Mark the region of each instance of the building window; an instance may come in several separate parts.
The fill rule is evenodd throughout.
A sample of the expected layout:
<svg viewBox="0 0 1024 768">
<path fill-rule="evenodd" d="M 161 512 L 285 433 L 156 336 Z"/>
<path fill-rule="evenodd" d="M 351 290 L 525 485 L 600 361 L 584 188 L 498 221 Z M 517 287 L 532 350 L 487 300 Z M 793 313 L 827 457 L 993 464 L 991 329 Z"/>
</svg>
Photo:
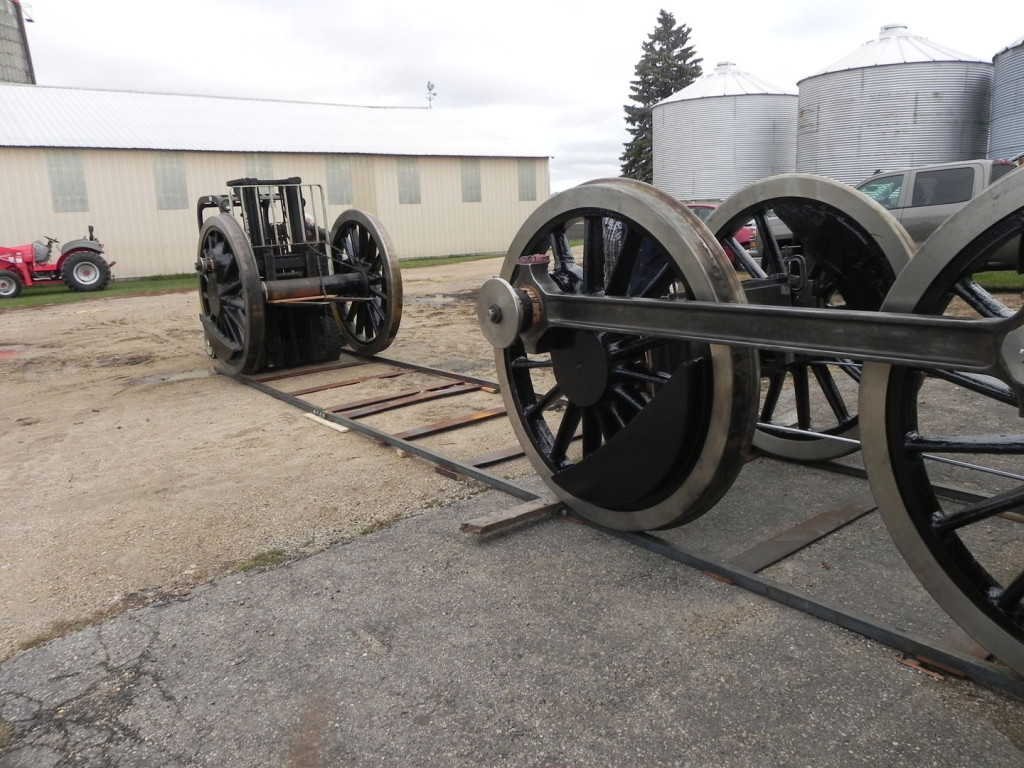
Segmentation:
<svg viewBox="0 0 1024 768">
<path fill-rule="evenodd" d="M 89 210 L 84 170 L 80 153 L 75 150 L 50 150 L 47 155 L 53 212 L 84 212 Z"/>
<path fill-rule="evenodd" d="M 462 201 L 465 203 L 478 202 L 482 202 L 481 181 L 481 166 L 479 158 L 462 158 L 461 163 L 461 179 Z"/>
<path fill-rule="evenodd" d="M 397 168 L 399 199 L 399 204 L 420 204 L 421 200 L 418 158 L 412 157 L 398 157 L 397 162 Z"/>
<path fill-rule="evenodd" d="M 247 153 L 245 160 L 245 173 L 247 177 L 263 180 L 273 180 L 273 176 L 272 159 L 269 155 L 261 153 Z"/>
<path fill-rule="evenodd" d="M 518 160 L 518 197 L 519 201 L 534 201 L 537 199 L 536 194 L 536 162 L 532 159 L 528 159 L 522 158 Z"/>
<path fill-rule="evenodd" d="M 181 152 L 159 152 L 154 154 L 153 160 L 154 176 L 158 210 L 183 210 L 189 208 L 184 157 Z"/>
<path fill-rule="evenodd" d="M 351 162 L 348 156 L 326 156 L 326 165 L 327 201 L 329 205 L 351 205 L 353 201 Z"/>
</svg>

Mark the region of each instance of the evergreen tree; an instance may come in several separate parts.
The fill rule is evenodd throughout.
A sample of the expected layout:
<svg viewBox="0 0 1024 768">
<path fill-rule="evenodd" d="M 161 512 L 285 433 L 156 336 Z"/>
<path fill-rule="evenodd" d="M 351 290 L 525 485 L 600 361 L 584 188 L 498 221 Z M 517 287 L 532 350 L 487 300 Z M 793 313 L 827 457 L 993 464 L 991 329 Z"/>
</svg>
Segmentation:
<svg viewBox="0 0 1024 768">
<path fill-rule="evenodd" d="M 651 183 L 653 179 L 652 136 L 652 106 L 686 87 L 702 75 L 701 58 L 694 58 L 695 50 L 689 43 L 691 29 L 685 25 L 676 26 L 674 15 L 662 9 L 659 14 L 657 26 L 642 46 L 643 54 L 635 69 L 636 79 L 631 81 L 631 99 L 635 105 L 625 105 L 627 129 L 633 138 L 625 145 L 625 150 L 620 159 L 622 176 Z"/>
</svg>

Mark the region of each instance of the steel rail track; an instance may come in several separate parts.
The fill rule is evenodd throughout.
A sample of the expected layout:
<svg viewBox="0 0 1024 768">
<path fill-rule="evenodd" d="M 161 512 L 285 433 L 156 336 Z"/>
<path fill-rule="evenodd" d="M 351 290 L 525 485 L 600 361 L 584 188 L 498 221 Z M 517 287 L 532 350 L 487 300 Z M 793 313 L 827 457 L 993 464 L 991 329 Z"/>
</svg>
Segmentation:
<svg viewBox="0 0 1024 768">
<path fill-rule="evenodd" d="M 937 641 L 895 627 L 855 611 L 816 598 L 800 590 L 761 576 L 756 572 L 715 557 L 677 546 L 649 533 L 633 533 L 607 528 L 582 518 L 563 506 L 565 518 L 663 557 L 711 575 L 721 580 L 849 630 L 915 658 L 943 673 L 952 673 L 1024 699 L 1024 680 L 1012 671 Z M 466 462 L 429 449 L 361 422 L 315 406 L 296 396 L 270 386 L 266 381 L 291 378 L 330 370 L 350 368 L 354 364 L 343 362 L 330 366 L 292 371 L 262 378 L 220 371 L 224 375 L 298 409 L 414 455 L 450 472 L 474 479 L 524 502 L 542 500 L 541 495 L 519 484 L 497 476 Z M 367 363 L 378 363 L 469 383 L 498 392 L 499 383 L 400 360 L 345 353 Z M 843 463 L 828 461 L 809 464 L 817 468 L 866 479 L 863 468 Z M 936 492 L 955 497 L 977 498 L 972 492 L 942 487 Z M 852 517 L 818 537 L 822 539 L 856 517 Z M 795 554 L 796 548 L 780 559 Z"/>
</svg>

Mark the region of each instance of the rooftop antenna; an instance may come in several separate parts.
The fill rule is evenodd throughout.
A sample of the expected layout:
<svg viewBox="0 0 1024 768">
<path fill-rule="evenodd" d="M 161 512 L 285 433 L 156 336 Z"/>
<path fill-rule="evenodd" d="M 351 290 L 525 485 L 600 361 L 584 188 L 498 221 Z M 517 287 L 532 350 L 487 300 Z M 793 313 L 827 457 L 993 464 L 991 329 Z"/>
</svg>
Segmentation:
<svg viewBox="0 0 1024 768">
<path fill-rule="evenodd" d="M 436 97 L 435 88 L 436 87 L 434 83 L 428 80 L 427 85 L 427 91 L 426 98 L 428 102 L 428 107 L 432 109 L 432 100 Z"/>
</svg>

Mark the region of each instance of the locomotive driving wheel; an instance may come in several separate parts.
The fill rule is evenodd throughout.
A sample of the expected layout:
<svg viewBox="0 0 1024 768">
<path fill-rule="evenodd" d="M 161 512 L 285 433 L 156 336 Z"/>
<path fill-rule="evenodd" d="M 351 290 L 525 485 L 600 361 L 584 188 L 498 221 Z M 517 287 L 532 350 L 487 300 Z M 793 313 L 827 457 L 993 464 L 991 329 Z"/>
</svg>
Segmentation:
<svg viewBox="0 0 1024 768">
<path fill-rule="evenodd" d="M 238 374 L 251 374 L 261 369 L 264 361 L 265 305 L 261 282 L 251 245 L 235 218 L 221 213 L 208 219 L 201 229 L 196 267 L 199 274 L 200 320 L 204 328 L 207 350 L 226 370 Z"/>
<path fill-rule="evenodd" d="M 927 371 L 893 365 L 865 364 L 860 403 L 863 425 L 863 451 L 872 490 L 890 533 L 913 571 L 940 606 L 987 650 L 1020 673 L 1024 673 L 1024 499 L 1024 433 L 1017 393 L 999 378 L 964 373 Z M 882 310 L 977 319 L 1011 316 L 1014 309 L 979 286 L 973 276 L 1001 246 L 1024 233 L 1024 180 L 1009 176 L 984 192 L 936 230 L 896 282 Z M 980 491 L 973 500 L 952 500 L 938 488 L 951 485 Z"/>
<path fill-rule="evenodd" d="M 749 444 L 757 398 L 757 355 L 747 350 L 604 331 L 577 330 L 551 325 L 530 350 L 503 316 L 501 307 L 520 306 L 512 286 L 517 270 L 547 260 L 546 274 L 561 293 L 595 296 L 637 297 L 662 301 L 745 301 L 736 276 L 717 243 L 706 237 L 695 216 L 673 199 L 644 184 L 618 179 L 588 183 L 550 198 L 528 218 L 510 246 L 499 280 L 488 281 L 481 290 L 478 311 L 484 332 L 502 335 L 506 326 L 513 329 L 496 347 L 497 369 L 511 423 L 535 469 L 557 496 L 580 514 L 600 524 L 622 530 L 652 530 L 679 525 L 700 516 L 724 494 L 738 473 Z"/>
<path fill-rule="evenodd" d="M 403 304 L 401 273 L 390 238 L 379 221 L 372 214 L 350 209 L 339 216 L 332 228 L 331 237 L 335 270 L 337 274 L 355 273 L 363 278 L 362 289 L 349 301 L 338 304 L 339 323 L 347 345 L 358 353 L 370 355 L 382 351 L 391 344 L 399 329 Z"/>
<path fill-rule="evenodd" d="M 882 206 L 847 185 L 817 176 L 789 174 L 757 181 L 726 200 L 712 214 L 706 223 L 738 265 L 756 279 L 774 275 L 785 281 L 791 306 L 877 311 L 896 277 L 910 260 L 915 245 L 902 227 Z M 768 454 L 795 461 L 824 461 L 857 451 L 858 421 L 856 406 L 861 369 L 859 361 L 765 350 L 761 354 L 762 397 L 753 446 Z M 759 264 L 735 242 L 734 234 L 751 220 L 755 221 Z"/>
</svg>

